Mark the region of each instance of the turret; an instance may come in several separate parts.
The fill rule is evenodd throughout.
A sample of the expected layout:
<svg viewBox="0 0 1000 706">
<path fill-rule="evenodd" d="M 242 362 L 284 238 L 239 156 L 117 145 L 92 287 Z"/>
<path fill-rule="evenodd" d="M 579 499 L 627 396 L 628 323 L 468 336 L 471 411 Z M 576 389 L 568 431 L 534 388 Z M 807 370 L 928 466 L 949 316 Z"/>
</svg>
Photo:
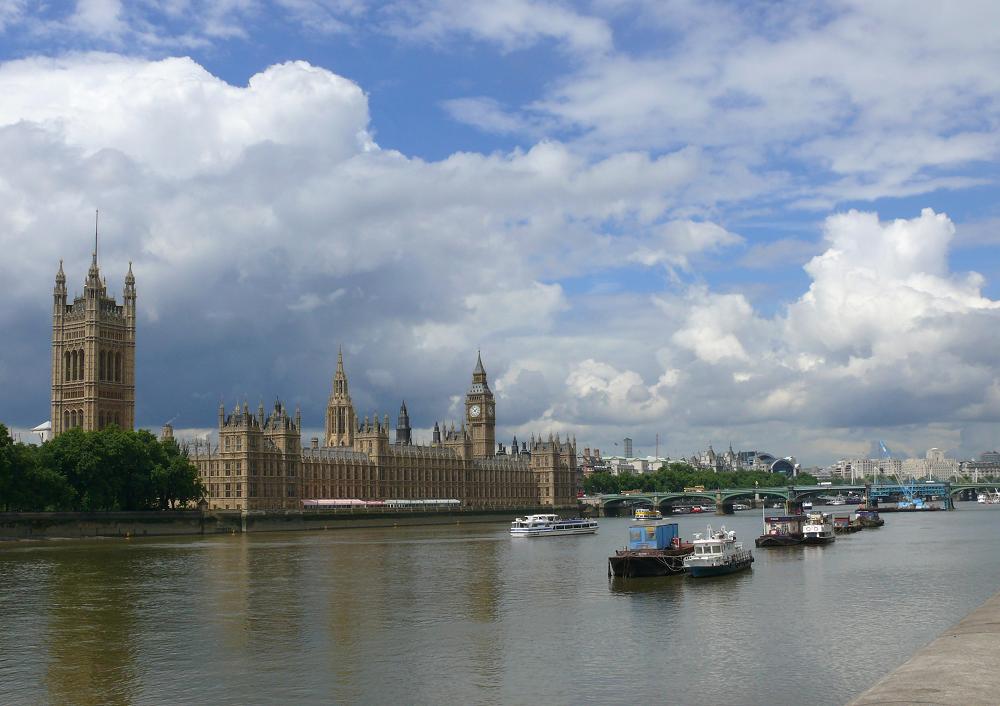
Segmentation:
<svg viewBox="0 0 1000 706">
<path fill-rule="evenodd" d="M 412 444 L 410 423 L 407 408 L 404 400 L 401 405 L 397 421 L 395 443 L 398 445 L 408 445 Z"/>
</svg>

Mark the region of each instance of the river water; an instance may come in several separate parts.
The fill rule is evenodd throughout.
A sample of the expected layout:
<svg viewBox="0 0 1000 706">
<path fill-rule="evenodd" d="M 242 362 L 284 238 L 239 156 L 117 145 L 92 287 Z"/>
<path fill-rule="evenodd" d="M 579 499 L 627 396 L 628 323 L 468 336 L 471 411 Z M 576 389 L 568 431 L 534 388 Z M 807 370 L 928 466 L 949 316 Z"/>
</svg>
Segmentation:
<svg viewBox="0 0 1000 706">
<path fill-rule="evenodd" d="M 0 543 L 0 704 L 321 703 L 500 703 L 843 704 L 1000 589 L 1000 507 L 961 503 L 957 512 L 885 515 L 887 526 L 842 537 L 830 546 L 756 551 L 753 571 L 716 579 L 673 577 L 610 582 L 606 557 L 626 542 L 628 519 L 603 518 L 594 536 L 511 540 L 503 523 L 164 539 Z M 677 516 L 684 538 L 721 520 L 749 544 L 760 530 L 760 514 L 751 510 L 732 517 Z"/>
</svg>

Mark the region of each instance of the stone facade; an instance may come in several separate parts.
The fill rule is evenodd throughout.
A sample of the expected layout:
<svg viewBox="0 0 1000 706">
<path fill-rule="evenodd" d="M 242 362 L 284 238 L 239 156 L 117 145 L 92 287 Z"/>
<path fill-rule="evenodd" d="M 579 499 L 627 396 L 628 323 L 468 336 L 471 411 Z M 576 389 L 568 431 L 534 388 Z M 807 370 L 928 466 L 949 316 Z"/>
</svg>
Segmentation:
<svg viewBox="0 0 1000 706">
<path fill-rule="evenodd" d="M 99 275 L 96 242 L 92 262 L 85 281 L 83 294 L 68 304 L 66 282 L 61 261 L 56 278 L 53 307 L 51 424 L 53 437 L 75 426 L 87 430 L 96 430 L 112 424 L 128 429 L 134 428 L 135 378 L 136 291 L 131 265 L 125 279 L 123 304 L 119 305 L 107 292 L 106 282 Z"/>
<path fill-rule="evenodd" d="M 197 466 L 208 491 L 206 499 L 211 509 L 267 510 L 301 508 L 303 499 L 457 499 L 470 508 L 556 506 L 575 505 L 577 467 L 575 441 L 550 436 L 547 441 L 533 438 L 519 447 L 515 437 L 510 449 L 495 446 L 496 407 L 481 358 L 477 362 L 465 403 L 465 418 L 459 428 L 442 429 L 436 422 L 431 445 L 411 444 L 409 417 L 404 403 L 401 407 L 394 442 L 390 442 L 389 416 L 357 419 L 349 394 L 342 353 L 338 359 L 326 416 L 324 447 L 315 438 L 307 448 L 301 446 L 301 416 L 297 410 L 293 418 L 279 401 L 266 416 L 262 405 L 254 415 L 243 403 L 227 415 L 220 406 L 218 444 L 213 447 L 198 443 L 188 448 L 191 459 Z"/>
</svg>

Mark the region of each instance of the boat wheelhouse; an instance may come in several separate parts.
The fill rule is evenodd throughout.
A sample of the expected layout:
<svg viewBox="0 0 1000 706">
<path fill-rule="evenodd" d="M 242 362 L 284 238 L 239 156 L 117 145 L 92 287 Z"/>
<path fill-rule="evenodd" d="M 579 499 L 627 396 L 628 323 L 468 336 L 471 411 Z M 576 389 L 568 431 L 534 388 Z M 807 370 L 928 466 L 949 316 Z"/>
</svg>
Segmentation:
<svg viewBox="0 0 1000 706">
<path fill-rule="evenodd" d="M 693 553 L 684 558 L 684 565 L 691 576 L 695 578 L 725 575 L 750 568 L 754 560 L 751 552 L 743 547 L 742 543 L 736 541 L 736 533 L 723 527 L 718 531 L 714 531 L 710 525 L 705 534 L 695 533 L 692 543 L 694 548 Z"/>
<path fill-rule="evenodd" d="M 808 514 L 803 525 L 804 544 L 827 544 L 835 541 L 835 535 L 832 517 L 830 513 L 814 512 Z"/>
<path fill-rule="evenodd" d="M 536 514 L 517 518 L 512 522 L 509 530 L 512 537 L 536 537 L 593 534 L 597 532 L 598 524 L 594 519 L 576 518 L 564 519 L 555 514 Z"/>
</svg>

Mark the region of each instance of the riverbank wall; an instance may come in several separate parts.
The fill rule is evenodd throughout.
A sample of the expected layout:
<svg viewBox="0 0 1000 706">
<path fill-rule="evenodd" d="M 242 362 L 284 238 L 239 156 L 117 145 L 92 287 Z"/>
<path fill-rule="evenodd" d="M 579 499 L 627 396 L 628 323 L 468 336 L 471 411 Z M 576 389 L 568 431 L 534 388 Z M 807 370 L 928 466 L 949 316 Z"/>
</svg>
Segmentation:
<svg viewBox="0 0 1000 706">
<path fill-rule="evenodd" d="M 848 704 L 848 706 L 873 706 L 893 704 L 960 704 L 964 706 L 994 706 L 1000 702 L 1000 593 L 997 593 L 958 623 L 919 651 L 914 656 Z"/>
<path fill-rule="evenodd" d="M 399 510 L 389 511 L 350 509 L 307 511 L 216 511 L 182 510 L 132 512 L 104 512 L 92 513 L 72 512 L 0 513 L 0 540 L 64 539 L 104 537 L 126 537 L 234 534 L 257 532 L 311 531 L 368 527 L 478 523 L 510 521 L 516 515 L 556 511 L 575 512 L 578 508 L 521 508 L 470 509 L 440 512 Z"/>
</svg>

